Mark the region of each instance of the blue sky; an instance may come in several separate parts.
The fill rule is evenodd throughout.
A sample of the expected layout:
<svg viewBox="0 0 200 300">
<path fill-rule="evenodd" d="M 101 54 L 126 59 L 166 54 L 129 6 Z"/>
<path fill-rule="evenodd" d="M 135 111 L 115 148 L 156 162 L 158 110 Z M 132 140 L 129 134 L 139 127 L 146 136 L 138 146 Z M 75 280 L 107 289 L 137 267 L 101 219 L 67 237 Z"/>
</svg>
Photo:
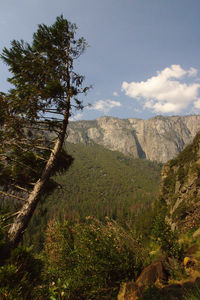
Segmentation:
<svg viewBox="0 0 200 300">
<path fill-rule="evenodd" d="M 70 21 L 78 26 L 78 35 L 84 36 L 90 46 L 78 62 L 77 67 L 80 72 L 86 76 L 86 84 L 92 84 L 93 88 L 84 99 L 84 104 L 91 103 L 92 107 L 86 108 L 81 112 L 75 112 L 73 119 L 94 119 L 104 115 L 108 115 L 123 118 L 149 118 L 156 115 L 171 115 L 200 114 L 200 0 L 56 0 L 2 0 L 0 14 L 0 52 L 4 46 L 9 47 L 11 39 L 23 39 L 31 42 L 32 35 L 37 29 L 37 25 L 43 23 L 49 25 L 55 22 L 56 17 L 62 14 Z M 6 80 L 8 76 L 7 66 L 0 62 L 1 91 L 5 91 L 9 88 Z"/>
</svg>

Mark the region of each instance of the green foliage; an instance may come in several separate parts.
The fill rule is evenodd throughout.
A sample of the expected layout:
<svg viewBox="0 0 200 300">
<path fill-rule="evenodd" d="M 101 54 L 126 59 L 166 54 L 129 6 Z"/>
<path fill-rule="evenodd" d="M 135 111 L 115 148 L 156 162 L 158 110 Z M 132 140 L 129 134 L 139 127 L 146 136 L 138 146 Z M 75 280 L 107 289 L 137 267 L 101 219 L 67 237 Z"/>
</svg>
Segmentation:
<svg viewBox="0 0 200 300">
<path fill-rule="evenodd" d="M 65 282 L 64 284 L 60 278 L 58 278 L 58 279 L 55 284 L 54 280 L 49 286 L 49 294 L 50 300 L 58 300 L 67 299 L 65 298 L 69 299 L 67 296 L 69 293 L 67 292 L 68 286 Z"/>
<path fill-rule="evenodd" d="M 186 290 L 185 293 L 184 297 L 182 298 L 185 300 L 199 300 L 200 298 L 200 288 L 199 286 L 195 286 L 197 287 L 191 291 Z"/>
<path fill-rule="evenodd" d="M 192 203 L 186 203 L 188 202 L 184 199 L 174 211 L 172 215 L 173 222 L 174 221 L 178 221 L 179 223 L 186 218 L 186 217 L 189 213 L 189 212 L 193 210 L 193 206 Z"/>
<path fill-rule="evenodd" d="M 196 162 L 198 161 L 199 157 L 199 147 L 200 133 L 197 133 L 192 143 L 183 149 L 183 151 L 178 155 L 176 159 L 174 159 L 169 162 L 170 168 L 170 172 L 169 172 L 167 177 L 165 180 L 164 185 L 166 186 L 166 190 L 170 193 L 170 190 L 173 194 L 174 190 L 174 183 L 175 183 L 177 179 L 182 185 L 187 178 L 187 176 L 189 171 L 195 173 L 199 174 L 199 166 Z"/>
<path fill-rule="evenodd" d="M 22 236 L 34 209 L 41 196 L 51 192 L 58 185 L 53 181 L 49 181 L 51 176 L 67 170 L 73 160 L 62 148 L 64 141 L 69 118 L 75 109 L 83 109 L 82 100 L 79 100 L 79 94 L 84 95 L 90 87 L 83 87 L 84 76 L 75 73 L 74 62 L 86 50 L 87 44 L 84 38 L 75 39 L 77 26 L 71 23 L 62 16 L 56 17 L 56 21 L 52 26 L 39 25 L 31 43 L 27 43 L 22 40 L 12 40 L 10 49 L 4 48 L 0 57 L 8 66 L 11 76 L 8 80 L 13 86 L 7 93 L 0 93 L 0 141 L 1 145 L 0 154 L 0 193 L 4 195 L 4 200 L 17 203 L 18 209 L 21 204 L 23 213 L 17 215 L 13 223 L 21 221 L 21 226 L 12 226 L 12 244 L 17 242 L 14 237 Z M 23 204 L 31 193 L 32 198 L 31 208 L 25 212 Z M 39 181 L 41 185 L 37 191 L 33 189 Z M 15 232 L 13 228 L 20 228 Z M 8 231 L 8 245 L 10 236 Z M 51 136 L 48 138 L 49 132 Z"/>
<path fill-rule="evenodd" d="M 108 219 L 103 223 L 89 216 L 84 223 L 77 224 L 70 226 L 66 223 L 62 224 L 58 223 L 54 224 L 50 223 L 46 233 L 45 250 L 47 262 L 48 272 L 52 282 L 56 282 L 59 277 L 63 287 L 65 286 L 64 292 L 69 299 L 102 299 L 105 297 L 110 297 L 110 300 L 117 293 L 120 283 L 126 280 L 135 279 L 141 270 L 145 258 L 145 254 L 140 244 L 126 231 L 115 222 Z"/>
<path fill-rule="evenodd" d="M 178 242 L 178 237 L 175 231 L 173 233 L 168 223 L 166 223 L 164 214 L 160 214 L 155 218 L 153 226 L 152 234 L 153 238 L 158 244 L 165 253 L 170 257 L 181 259 L 183 255 L 183 248 Z"/>
<path fill-rule="evenodd" d="M 38 177 L 45 165 L 47 157 L 49 156 L 49 151 L 44 151 L 42 154 L 42 151 L 26 151 L 15 146 L 13 146 L 6 158 L 7 163 L 5 167 L 4 163 L 0 164 L 0 177 L 1 185 L 4 185 L 4 188 L 12 183 L 26 187 L 30 185 L 30 183 L 38 179 Z"/>
<path fill-rule="evenodd" d="M 75 145 L 67 143 L 66 148 L 67 152 L 74 158 L 74 162 L 67 172 L 52 178 L 59 184 L 59 188 L 41 203 L 32 221 L 30 230 L 26 234 L 27 245 L 34 245 L 34 249 L 41 250 L 44 231 L 49 218 L 55 217 L 62 221 L 64 216 L 66 219 L 79 221 L 83 220 L 86 216 L 91 215 L 98 219 L 102 220 L 107 216 L 120 222 L 122 225 L 131 227 L 138 223 L 137 230 L 139 230 L 140 224 L 145 231 L 144 235 L 148 237 L 151 224 L 152 226 L 151 215 L 152 209 L 151 205 L 157 196 L 159 192 L 160 173 L 161 165 L 145 160 L 128 158 L 122 154 L 118 152 L 108 150 L 98 145 Z M 145 215 L 145 217 L 139 213 L 142 211 Z M 147 224 L 149 219 L 149 225 Z"/>
<path fill-rule="evenodd" d="M 0 214 L 0 248 L 4 245 L 6 238 L 5 232 L 3 228 L 3 215 Z"/>
<path fill-rule="evenodd" d="M 173 169 L 170 169 L 170 170 L 167 175 L 165 179 L 164 178 L 163 187 L 163 195 L 165 196 L 166 194 L 173 195 L 174 195 L 175 191 L 176 179 L 176 174 L 175 174 Z"/>
<path fill-rule="evenodd" d="M 53 109 L 54 113 L 62 114 L 69 105 L 65 98 L 70 92 L 70 97 L 74 97 L 75 104 L 80 108 L 82 108 L 81 102 L 77 98 L 78 93 L 82 92 L 85 93 L 88 88 L 81 88 L 84 78 L 75 72 L 73 66 L 73 62 L 85 51 L 87 44 L 84 38 L 75 39 L 76 25 L 71 23 L 62 16 L 57 17 L 55 24 L 48 26 L 43 24 L 38 26 L 38 30 L 34 34 L 32 44 L 26 43 L 22 40 L 18 41 L 12 40 L 10 49 L 4 48 L 0 58 L 9 66 L 9 70 L 13 76 L 7 80 L 15 87 L 9 91 L 9 102 L 10 106 L 13 110 L 14 114 L 18 114 L 23 118 L 27 118 L 30 124 L 43 117 L 47 111 Z M 52 120 L 45 116 L 46 124 L 54 125 L 56 119 Z"/>
<path fill-rule="evenodd" d="M 140 297 L 139 300 L 165 300 L 170 299 L 164 296 L 163 295 L 159 289 L 154 285 L 151 286 L 147 287 L 144 292 L 141 299 Z"/>
<path fill-rule="evenodd" d="M 32 188 L 32 183 L 37 181 L 41 174 L 46 164 L 48 158 L 50 154 L 50 150 L 43 150 L 32 149 L 30 150 L 20 149 L 17 147 L 13 147 L 10 151 L 9 155 L 6 156 L 6 167 L 4 163 L 0 163 L 0 178 L 1 186 L 6 190 L 11 189 L 14 191 L 18 190 L 17 186 L 23 187 L 29 190 Z M 73 162 L 73 158 L 67 154 L 65 150 L 61 150 L 54 167 L 52 170 L 52 175 L 59 174 L 66 171 Z M 57 186 L 56 182 L 52 179 L 45 185 L 44 191 L 48 193 L 52 192 Z"/>
<path fill-rule="evenodd" d="M 40 299 L 36 297 L 38 294 L 36 288 L 41 282 L 41 276 L 42 264 L 41 260 L 36 258 L 32 255 L 30 250 L 23 248 L 17 248 L 12 252 L 12 256 L 6 264 L 0 267 L 0 298 L 3 299 Z"/>
<path fill-rule="evenodd" d="M 138 213 L 135 217 L 131 226 L 132 230 L 134 231 L 136 235 L 142 239 L 146 246 L 149 245 L 151 233 L 153 228 L 153 220 L 155 219 L 156 215 L 156 209 L 152 204 L 150 205 L 146 205 L 146 207 L 142 209 Z"/>
<path fill-rule="evenodd" d="M 199 148 L 200 132 L 195 136 L 195 137 L 192 143 L 185 148 L 178 156 L 176 160 L 179 164 L 186 165 L 189 163 L 196 161 L 197 159 Z"/>
<path fill-rule="evenodd" d="M 168 273 L 169 271 L 170 280 L 183 280 L 181 279 L 186 278 L 186 274 L 185 269 L 182 263 L 179 262 L 181 261 L 177 261 L 177 260 L 173 258 L 171 261 L 171 263 L 168 263 L 166 262 Z"/>
<path fill-rule="evenodd" d="M 74 157 L 74 163 L 67 173 L 57 176 L 56 180 L 63 188 L 57 191 L 48 199 L 48 203 L 51 203 L 52 212 L 62 213 L 68 218 L 83 218 L 88 215 L 92 215 L 100 219 L 108 216 L 114 219 L 121 219 L 127 222 L 131 221 L 140 209 L 153 201 L 157 196 L 159 191 L 160 173 L 161 168 L 160 165 L 144 160 L 128 158 L 121 153 L 108 150 L 98 145 L 94 145 L 70 144 L 68 143 L 66 147 L 68 153 Z M 60 203 L 54 200 L 60 198 Z"/>
<path fill-rule="evenodd" d="M 176 225 L 176 227 L 183 231 L 186 230 L 188 226 L 198 226 L 196 221 L 191 223 L 195 225 L 191 225 L 190 221 L 193 214 L 195 219 L 197 214 L 199 214 L 195 212 L 197 205 L 198 199 L 197 192 L 199 184 L 199 176 L 200 172 L 199 163 L 200 136 L 200 132 L 198 132 L 192 143 L 185 148 L 176 158 L 168 162 L 168 164 L 163 168 L 164 174 L 162 185 L 162 198 L 167 201 L 168 211 L 168 215 L 170 222 Z"/>
</svg>

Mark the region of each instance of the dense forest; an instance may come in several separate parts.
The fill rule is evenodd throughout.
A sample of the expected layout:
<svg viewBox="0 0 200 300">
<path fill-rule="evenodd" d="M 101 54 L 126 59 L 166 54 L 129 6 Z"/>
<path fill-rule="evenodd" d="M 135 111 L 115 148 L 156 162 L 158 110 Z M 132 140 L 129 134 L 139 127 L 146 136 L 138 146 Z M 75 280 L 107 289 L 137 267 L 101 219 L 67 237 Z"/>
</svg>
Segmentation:
<svg viewBox="0 0 200 300">
<path fill-rule="evenodd" d="M 98 145 L 93 145 L 73 144 L 67 143 L 65 150 L 75 159 L 73 163 L 66 173 L 58 175 L 52 179 L 58 183 L 59 188 L 45 198 L 37 210 L 30 227 L 31 234 L 26 234 L 26 242 L 42 248 L 42 244 L 38 245 L 38 242 L 43 240 L 42 234 L 49 219 L 68 220 L 79 222 L 83 221 L 85 217 L 91 216 L 103 221 L 106 216 L 117 221 L 126 226 L 132 226 L 137 216 L 150 208 L 157 197 L 158 197 L 159 191 L 161 164 L 145 160 L 129 158 L 118 152 L 114 152 L 106 149 Z"/>
</svg>

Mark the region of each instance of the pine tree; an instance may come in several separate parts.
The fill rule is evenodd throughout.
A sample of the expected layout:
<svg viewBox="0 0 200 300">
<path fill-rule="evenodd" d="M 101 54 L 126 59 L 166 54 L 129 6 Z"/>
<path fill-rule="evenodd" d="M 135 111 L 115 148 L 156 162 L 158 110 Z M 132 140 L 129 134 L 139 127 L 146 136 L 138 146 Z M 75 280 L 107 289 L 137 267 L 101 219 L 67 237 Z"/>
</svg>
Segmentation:
<svg viewBox="0 0 200 300">
<path fill-rule="evenodd" d="M 74 61 L 85 51 L 87 44 L 84 38 L 75 39 L 77 27 L 65 19 L 61 15 L 52 26 L 41 24 L 33 36 L 33 40 L 31 44 L 16 40 L 12 41 L 10 49 L 4 48 L 1 57 L 3 61 L 7 64 L 12 75 L 8 80 L 14 87 L 7 93 L 0 93 L 0 141 L 2 146 L 0 150 L 0 177 L 2 198 L 13 199 L 23 204 L 21 208 L 11 216 L 15 217 L 8 231 L 6 249 L 7 253 L 18 245 L 39 201 L 44 193 L 55 184 L 50 178 L 56 171 L 67 170 L 73 159 L 62 150 L 69 119 L 73 109 L 82 109 L 83 105 L 78 96 L 87 92 L 89 87 L 82 88 L 84 77 L 74 72 Z M 47 138 L 51 132 L 51 139 Z"/>
</svg>

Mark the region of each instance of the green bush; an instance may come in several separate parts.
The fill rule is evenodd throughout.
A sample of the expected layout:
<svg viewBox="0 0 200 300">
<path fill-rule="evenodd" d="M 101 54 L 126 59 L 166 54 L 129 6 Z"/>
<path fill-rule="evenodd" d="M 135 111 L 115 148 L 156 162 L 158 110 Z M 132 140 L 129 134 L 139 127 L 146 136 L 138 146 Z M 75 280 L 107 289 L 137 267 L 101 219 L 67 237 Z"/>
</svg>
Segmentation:
<svg viewBox="0 0 200 300">
<path fill-rule="evenodd" d="M 166 300 L 167 298 L 163 296 L 160 290 L 154 285 L 147 287 L 144 292 L 141 299 L 140 297 L 139 300 Z"/>
<path fill-rule="evenodd" d="M 145 256 L 140 244 L 128 233 L 115 222 L 108 219 L 103 223 L 93 218 L 89 217 L 83 223 L 70 226 L 66 223 L 63 224 L 57 223 L 49 225 L 46 235 L 45 250 L 49 280 L 55 283 L 56 286 L 59 277 L 62 295 L 66 295 L 66 299 L 105 299 L 113 299 L 117 293 L 121 282 L 132 279 L 136 279 L 139 272 L 141 271 Z"/>
<path fill-rule="evenodd" d="M 12 253 L 11 257 L 7 263 L 0 267 L 0 299 L 10 299 L 8 300 L 16 299 L 20 300 L 21 299 L 42 299 L 37 294 L 37 287 L 41 282 L 41 276 L 42 264 L 41 260 L 34 257 L 31 253 L 31 251 L 21 247 L 15 249 Z"/>
<path fill-rule="evenodd" d="M 200 289 L 198 286 L 191 291 L 187 291 L 186 289 L 185 294 L 185 295 L 183 299 L 186 300 L 199 300 L 200 298 Z"/>
<path fill-rule="evenodd" d="M 166 222 L 164 214 L 160 214 L 155 218 L 152 231 L 152 236 L 155 241 L 168 256 L 173 258 L 182 259 L 183 253 L 183 248 L 178 242 L 178 238 L 176 233 L 172 231 L 168 223 Z"/>
</svg>

